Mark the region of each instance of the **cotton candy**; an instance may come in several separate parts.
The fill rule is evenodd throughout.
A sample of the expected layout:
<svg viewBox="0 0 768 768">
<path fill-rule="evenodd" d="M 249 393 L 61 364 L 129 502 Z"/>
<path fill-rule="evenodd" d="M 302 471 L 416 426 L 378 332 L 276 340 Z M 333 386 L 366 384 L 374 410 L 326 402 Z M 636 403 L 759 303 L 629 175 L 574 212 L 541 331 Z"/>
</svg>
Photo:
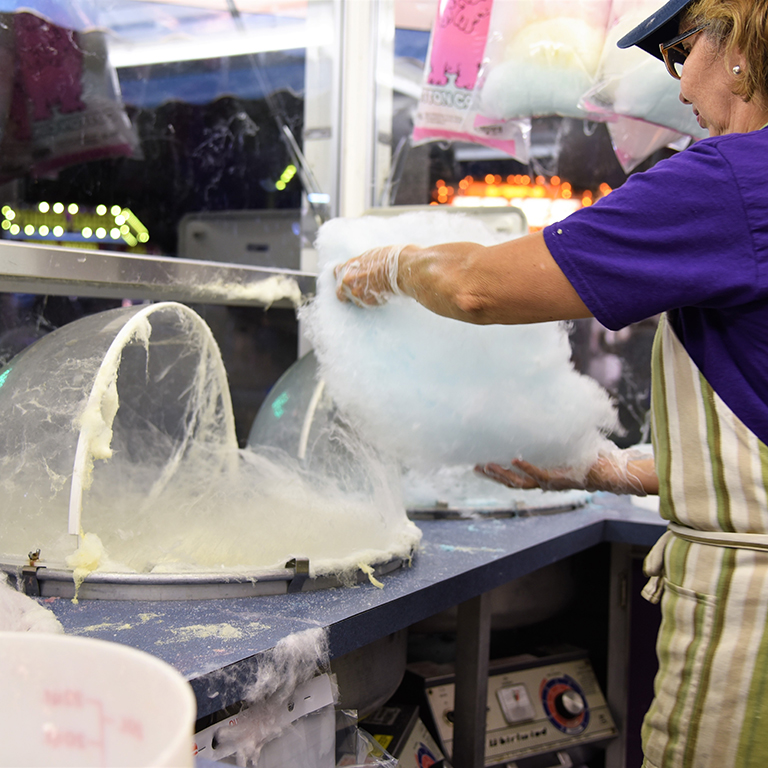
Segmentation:
<svg viewBox="0 0 768 768">
<path fill-rule="evenodd" d="M 577 18 L 555 18 L 532 23 L 522 28 L 505 47 L 503 59 L 489 68 L 481 95 L 481 113 L 487 116 L 510 118 L 558 115 L 580 118 L 588 115 L 580 105 L 581 96 L 593 85 L 604 37 L 604 30 Z"/>
<path fill-rule="evenodd" d="M 301 311 L 319 362 L 319 372 L 336 404 L 363 438 L 404 465 L 423 469 L 522 458 L 543 466 L 587 465 L 593 461 L 605 435 L 618 427 L 615 409 L 606 391 L 593 380 L 578 373 L 572 365 L 567 326 L 558 323 L 518 326 L 477 326 L 434 315 L 409 297 L 393 296 L 384 306 L 367 310 L 336 299 L 333 267 L 368 249 L 393 242 L 426 245 L 455 241 L 472 241 L 487 245 L 499 242 L 499 236 L 479 220 L 463 214 L 430 211 L 385 218 L 334 219 L 321 227 L 317 241 L 320 269 L 315 300 Z"/>
</svg>

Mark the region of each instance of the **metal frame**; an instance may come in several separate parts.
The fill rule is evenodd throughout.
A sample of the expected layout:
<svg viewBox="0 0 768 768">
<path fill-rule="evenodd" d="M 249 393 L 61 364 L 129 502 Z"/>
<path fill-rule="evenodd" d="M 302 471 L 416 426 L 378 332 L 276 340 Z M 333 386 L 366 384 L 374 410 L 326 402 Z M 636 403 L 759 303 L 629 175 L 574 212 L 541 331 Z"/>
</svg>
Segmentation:
<svg viewBox="0 0 768 768">
<path fill-rule="evenodd" d="M 0 290 L 12 292 L 140 300 L 172 300 L 198 303 L 265 306 L 265 302 L 258 298 L 258 283 L 276 275 L 295 280 L 303 296 L 315 293 L 315 275 L 301 271 L 152 256 L 145 256 L 106 251 L 97 251 L 0 241 Z M 284 299 L 276 305 L 288 304 Z"/>
<path fill-rule="evenodd" d="M 285 569 L 218 572 L 180 572 L 170 573 L 92 572 L 76 587 L 73 570 L 34 565 L 14 565 L 0 562 L 0 572 L 4 572 L 14 579 L 19 590 L 30 596 L 45 598 L 57 597 L 69 599 L 98 600 L 135 600 L 158 601 L 239 598 L 303 592 L 343 586 L 342 580 L 332 574 L 310 576 L 309 559 L 298 558 L 287 563 Z M 402 567 L 405 560 L 397 557 L 385 563 L 375 565 L 371 577 L 381 577 Z M 344 583 L 362 583 L 369 580 L 370 575 L 358 569 Z"/>
</svg>

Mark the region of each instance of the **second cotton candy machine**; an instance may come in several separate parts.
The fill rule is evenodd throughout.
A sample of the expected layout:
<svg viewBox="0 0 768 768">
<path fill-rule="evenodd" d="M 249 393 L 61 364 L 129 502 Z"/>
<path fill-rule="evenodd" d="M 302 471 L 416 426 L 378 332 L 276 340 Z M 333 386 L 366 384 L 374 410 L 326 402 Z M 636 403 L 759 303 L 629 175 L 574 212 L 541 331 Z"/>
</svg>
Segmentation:
<svg viewBox="0 0 768 768">
<path fill-rule="evenodd" d="M 350 459 L 348 442 L 338 440 L 339 430 L 347 430 L 342 412 L 333 400 L 321 375 L 315 353 L 310 351 L 294 364 L 280 379 L 270 392 L 254 422 L 247 442 L 255 449 L 274 447 L 295 458 L 303 466 L 315 472 L 336 476 Z M 411 519 L 457 519 L 471 517 L 502 517 L 572 510 L 587 503 L 592 495 L 584 491 L 549 492 L 508 488 L 475 474 L 471 465 L 448 465 L 435 468 L 402 468 L 401 479 L 404 504 Z"/>
<path fill-rule="evenodd" d="M 217 346 L 207 325 L 188 306 L 166 302 L 111 310 L 75 321 L 36 342 L 0 370 L 0 485 L 4 497 L 0 535 L 0 567 L 21 582 L 28 593 L 50 596 L 121 599 L 179 599 L 270 594 L 347 583 L 401 566 L 419 542 L 420 532 L 405 516 L 396 469 L 379 460 L 340 425 L 330 425 L 334 443 L 348 446 L 343 474 L 316 470 L 275 448 L 238 449 L 226 376 Z"/>
</svg>

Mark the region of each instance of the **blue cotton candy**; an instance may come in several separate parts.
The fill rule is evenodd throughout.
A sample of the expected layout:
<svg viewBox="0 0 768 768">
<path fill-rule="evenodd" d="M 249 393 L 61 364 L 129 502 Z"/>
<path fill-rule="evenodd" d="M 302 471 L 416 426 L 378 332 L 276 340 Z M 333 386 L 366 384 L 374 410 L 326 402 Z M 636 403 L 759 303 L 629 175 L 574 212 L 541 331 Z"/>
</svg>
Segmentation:
<svg viewBox="0 0 768 768">
<path fill-rule="evenodd" d="M 377 216 L 331 220 L 321 228 L 316 243 L 320 267 L 316 297 L 301 313 L 319 362 L 319 371 L 333 400 L 362 437 L 406 466 L 427 469 L 441 466 L 508 461 L 517 456 L 543 466 L 586 466 L 594 460 L 605 434 L 617 428 L 616 411 L 607 392 L 592 379 L 574 370 L 566 325 L 559 323 L 517 326 L 482 326 L 467 324 L 433 314 L 408 297 L 393 297 L 383 306 L 367 310 L 337 300 L 333 267 L 373 247 L 396 243 L 412 243 L 425 246 L 454 241 L 473 241 L 488 245 L 499 242 L 501 237 L 479 220 L 463 214 L 430 211 L 387 218 Z"/>
</svg>

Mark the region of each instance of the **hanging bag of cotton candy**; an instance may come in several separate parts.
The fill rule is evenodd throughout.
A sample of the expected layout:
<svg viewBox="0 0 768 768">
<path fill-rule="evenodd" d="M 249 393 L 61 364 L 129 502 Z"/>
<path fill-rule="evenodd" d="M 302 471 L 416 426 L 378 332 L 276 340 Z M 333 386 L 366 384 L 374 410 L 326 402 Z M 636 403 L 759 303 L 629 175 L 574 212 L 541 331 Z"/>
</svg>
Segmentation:
<svg viewBox="0 0 768 768">
<path fill-rule="evenodd" d="M 604 115 L 619 159 L 626 172 L 658 149 L 680 140 L 681 136 L 689 136 L 695 139 L 703 138 L 708 134 L 697 123 L 691 110 L 679 101 L 680 84 L 667 71 L 663 63 L 639 48 L 619 49 L 617 42 L 658 8 L 658 0 L 614 0 L 611 12 L 611 18 L 594 86 L 585 93 L 582 102 L 583 109 Z"/>
<path fill-rule="evenodd" d="M 337 300 L 334 266 L 375 247 L 398 242 L 428 246 L 461 240 L 490 246 L 504 239 L 479 219 L 462 213 L 433 210 L 390 217 L 372 216 L 355 219 L 334 219 L 321 226 L 316 243 L 321 266 L 315 300 L 301 311 L 319 362 L 319 372 L 332 399 L 355 430 L 368 442 L 409 468 L 422 470 L 495 461 L 506 462 L 519 455 L 541 466 L 589 466 L 595 459 L 606 435 L 618 427 L 615 409 L 606 391 L 593 379 L 579 374 L 573 367 L 567 326 L 558 322 L 516 326 L 468 324 L 433 314 L 407 296 L 392 296 L 382 305 L 370 310 Z"/>
<path fill-rule="evenodd" d="M 577 118 L 593 117 L 580 106 L 581 97 L 593 84 L 604 42 L 610 11 L 610 0 L 496 0 L 483 69 L 478 112 L 485 118 L 510 119 L 556 115 Z"/>
<path fill-rule="evenodd" d="M 134 155 L 138 150 L 138 138 L 121 101 L 116 73 L 109 60 L 106 33 L 97 27 L 96 9 L 86 2 L 57 3 L 34 0 L 20 11 L 4 15 L 4 21 L 8 26 L 2 37 L 12 36 L 13 64 L 13 91 L 7 123 L 0 146 L 0 179 L 13 179 L 31 172 L 42 176 L 81 162 Z"/>
<path fill-rule="evenodd" d="M 494 7 L 504 0 L 443 0 L 437 4 L 437 10 L 432 29 L 419 101 L 414 117 L 413 141 L 415 145 L 438 140 L 462 141 L 486 145 L 502 151 L 523 163 L 528 163 L 530 125 L 526 121 L 480 120 L 476 108 L 476 90 L 479 86 L 479 75 L 484 59 Z"/>
<path fill-rule="evenodd" d="M 0 13 L 0 140 L 5 132 L 11 103 L 13 95 L 14 75 L 14 48 L 13 29 L 11 24 L 12 14 L 8 13 Z"/>
</svg>

